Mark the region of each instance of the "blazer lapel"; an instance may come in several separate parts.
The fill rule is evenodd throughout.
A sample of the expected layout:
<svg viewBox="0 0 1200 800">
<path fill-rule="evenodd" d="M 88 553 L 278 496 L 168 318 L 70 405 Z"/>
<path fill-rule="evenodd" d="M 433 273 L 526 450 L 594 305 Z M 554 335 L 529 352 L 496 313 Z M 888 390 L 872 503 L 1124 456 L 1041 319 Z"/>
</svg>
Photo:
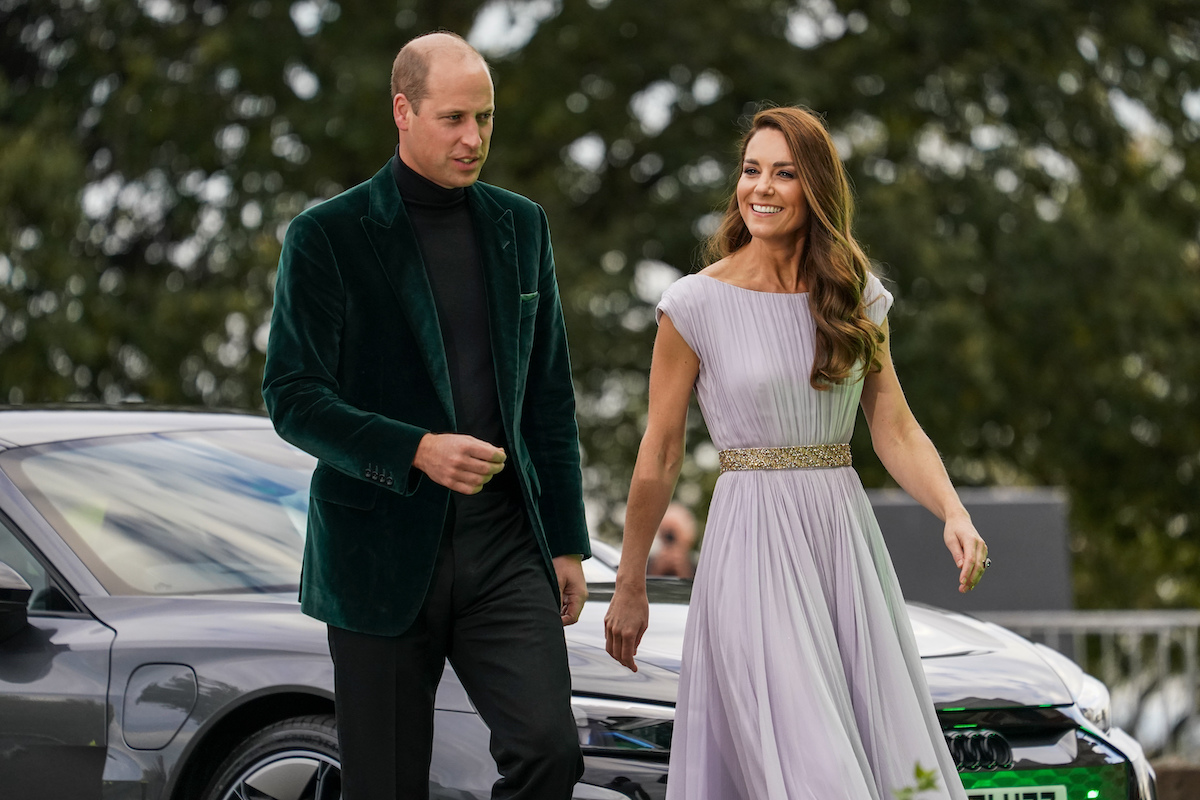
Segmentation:
<svg viewBox="0 0 1200 800">
<path fill-rule="evenodd" d="M 440 401 L 452 425 L 456 424 L 448 366 L 434 299 L 415 235 L 394 180 L 389 163 L 370 180 L 370 212 L 360 220 L 382 270 L 420 346 L 420 350 Z"/>
<path fill-rule="evenodd" d="M 511 424 L 518 394 L 517 384 L 518 341 L 520 326 L 520 291 L 515 231 L 512 212 L 499 206 L 476 185 L 467 189 L 468 201 L 479 246 L 485 280 L 489 318 L 489 329 L 502 415 L 506 422 Z"/>
</svg>

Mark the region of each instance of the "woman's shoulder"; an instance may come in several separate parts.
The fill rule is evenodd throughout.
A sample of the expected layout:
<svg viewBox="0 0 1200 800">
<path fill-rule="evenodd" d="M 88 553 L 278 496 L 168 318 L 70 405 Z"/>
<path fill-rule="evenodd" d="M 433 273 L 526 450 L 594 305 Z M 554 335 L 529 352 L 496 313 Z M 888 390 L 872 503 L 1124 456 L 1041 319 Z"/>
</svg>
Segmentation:
<svg viewBox="0 0 1200 800">
<path fill-rule="evenodd" d="M 705 289 L 706 278 L 703 271 L 686 274 L 677 279 L 664 291 L 660 305 L 684 302 L 694 302 L 702 296 Z"/>
<path fill-rule="evenodd" d="M 727 257 L 710 264 L 695 272 L 690 273 L 679 278 L 668 288 L 669 292 L 690 296 L 701 296 L 714 287 L 714 282 L 731 283 L 728 279 L 731 267 L 731 260 Z"/>
<path fill-rule="evenodd" d="M 866 279 L 863 289 L 863 304 L 867 311 L 869 317 L 878 324 L 882 323 L 893 303 L 893 295 L 887 289 L 879 277 L 873 271 L 867 270 Z"/>
<path fill-rule="evenodd" d="M 708 264 L 693 274 L 699 274 L 711 276 L 715 274 L 720 274 L 723 270 L 728 269 L 731 263 L 731 258 L 727 256 Z"/>
<path fill-rule="evenodd" d="M 675 327 L 693 346 L 695 331 L 703 327 L 703 319 L 709 314 L 713 300 L 711 284 L 716 283 L 702 272 L 697 272 L 685 275 L 675 280 L 663 293 L 655 309 L 655 319 L 660 323 L 663 316 L 667 316 Z"/>
<path fill-rule="evenodd" d="M 734 263 L 731 256 L 727 256 L 704 267 L 697 272 L 693 273 L 694 276 L 700 276 L 726 282 L 730 282 L 731 273 L 734 268 Z"/>
</svg>

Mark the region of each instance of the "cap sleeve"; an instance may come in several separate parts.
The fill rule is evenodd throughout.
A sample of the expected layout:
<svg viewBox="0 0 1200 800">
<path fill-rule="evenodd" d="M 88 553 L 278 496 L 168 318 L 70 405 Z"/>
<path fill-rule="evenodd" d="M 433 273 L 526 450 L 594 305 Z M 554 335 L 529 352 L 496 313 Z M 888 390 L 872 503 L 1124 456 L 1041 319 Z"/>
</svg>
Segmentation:
<svg viewBox="0 0 1200 800">
<path fill-rule="evenodd" d="M 869 318 L 877 325 L 882 325 L 894 301 L 893 295 L 885 288 L 880 280 L 874 273 L 868 272 L 867 280 L 863 295 L 863 301 Z"/>
<path fill-rule="evenodd" d="M 695 276 L 689 275 L 677 280 L 664 292 L 655 310 L 656 323 L 661 324 L 662 315 L 666 314 L 689 347 L 699 356 L 697 336 L 698 332 L 695 318 L 696 308 L 696 300 L 693 289 Z"/>
</svg>

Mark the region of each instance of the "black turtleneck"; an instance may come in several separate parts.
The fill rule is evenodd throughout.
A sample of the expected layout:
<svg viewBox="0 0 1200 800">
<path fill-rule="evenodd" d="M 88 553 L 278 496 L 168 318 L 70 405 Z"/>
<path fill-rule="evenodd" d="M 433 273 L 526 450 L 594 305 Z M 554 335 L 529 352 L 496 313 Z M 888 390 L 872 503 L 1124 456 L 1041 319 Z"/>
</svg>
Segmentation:
<svg viewBox="0 0 1200 800">
<path fill-rule="evenodd" d="M 428 180 L 405 164 L 398 154 L 391 161 L 392 172 L 414 230 L 432 290 L 446 353 L 458 432 L 470 435 L 510 451 L 507 446 L 501 417 L 493 356 L 489 335 L 489 319 L 482 263 L 464 188 L 447 189 Z M 484 487 L 485 491 L 517 491 L 512 464 Z"/>
</svg>

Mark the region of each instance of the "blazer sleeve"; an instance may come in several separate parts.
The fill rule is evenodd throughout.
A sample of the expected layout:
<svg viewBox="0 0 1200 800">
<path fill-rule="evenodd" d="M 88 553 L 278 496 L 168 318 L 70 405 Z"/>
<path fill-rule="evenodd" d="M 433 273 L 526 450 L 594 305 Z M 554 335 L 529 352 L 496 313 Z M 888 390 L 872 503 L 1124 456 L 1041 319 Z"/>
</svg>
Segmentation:
<svg viewBox="0 0 1200 800">
<path fill-rule="evenodd" d="M 280 436 L 338 471 L 400 494 L 413 494 L 423 474 L 411 466 L 419 443 L 428 430 L 354 407 L 340 397 L 338 380 L 341 340 L 345 322 L 346 297 L 334 249 L 319 221 L 303 213 L 291 222 L 284 239 L 276 281 L 274 302 L 264 370 L 263 395 L 269 414 Z"/>
<path fill-rule="evenodd" d="M 538 290 L 539 298 L 524 398 L 521 427 L 541 488 L 538 508 L 551 556 L 578 554 L 589 557 L 591 553 L 584 512 L 580 451 L 574 392 L 564 319 L 556 276 L 548 222 L 544 210 L 538 205 L 540 243 Z"/>
</svg>

